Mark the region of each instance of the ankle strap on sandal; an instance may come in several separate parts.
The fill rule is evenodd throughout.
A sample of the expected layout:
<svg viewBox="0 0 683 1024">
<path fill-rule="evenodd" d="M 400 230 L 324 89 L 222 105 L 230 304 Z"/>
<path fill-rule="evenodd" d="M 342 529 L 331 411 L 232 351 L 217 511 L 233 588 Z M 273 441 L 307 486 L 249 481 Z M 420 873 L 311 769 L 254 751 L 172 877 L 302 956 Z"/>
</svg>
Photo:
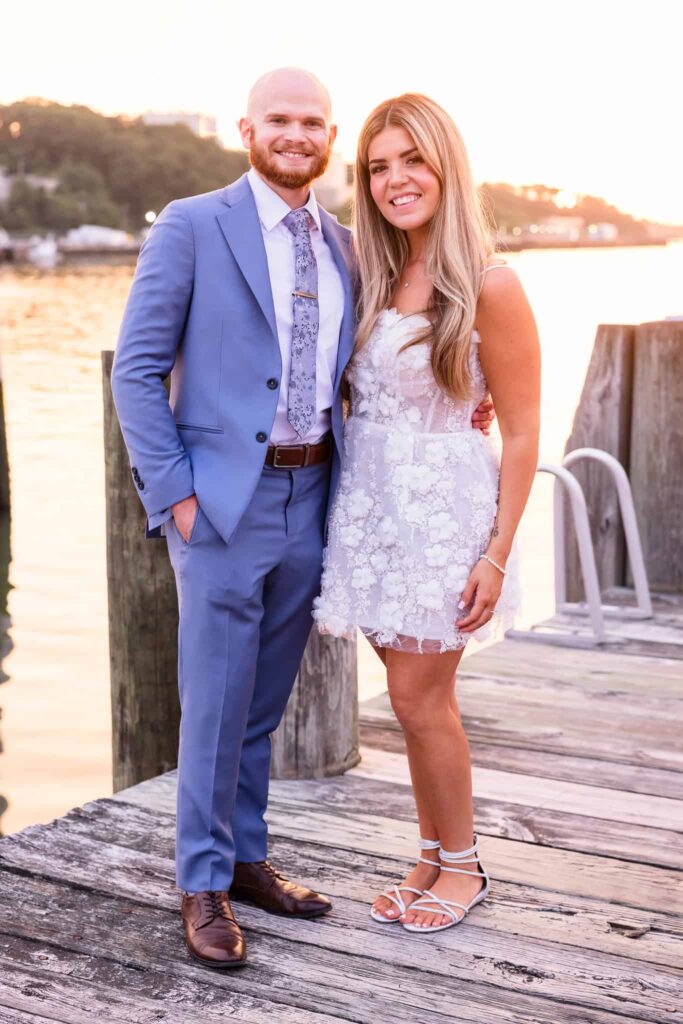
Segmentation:
<svg viewBox="0 0 683 1024">
<path fill-rule="evenodd" d="M 419 845 L 422 850 L 438 850 L 440 847 L 440 840 L 436 839 L 425 839 L 421 836 L 419 840 Z M 434 866 L 440 866 L 440 861 L 433 861 L 425 857 L 420 856 L 417 861 Z"/>
<path fill-rule="evenodd" d="M 440 853 L 440 857 L 443 862 L 441 866 L 442 871 L 454 873 L 461 873 L 467 875 L 479 875 L 482 871 L 478 855 L 479 843 L 478 837 L 474 836 L 474 845 L 468 849 L 462 851 L 452 852 L 441 848 Z M 450 867 L 449 864 L 466 864 L 464 863 L 476 865 L 474 870 L 461 867 Z"/>
</svg>

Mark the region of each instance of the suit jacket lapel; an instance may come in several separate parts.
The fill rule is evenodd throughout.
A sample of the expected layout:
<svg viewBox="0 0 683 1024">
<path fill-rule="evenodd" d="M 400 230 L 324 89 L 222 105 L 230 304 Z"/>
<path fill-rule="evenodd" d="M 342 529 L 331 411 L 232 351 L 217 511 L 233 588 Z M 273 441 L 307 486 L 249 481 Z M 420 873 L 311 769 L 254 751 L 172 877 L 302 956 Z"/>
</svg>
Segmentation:
<svg viewBox="0 0 683 1024">
<path fill-rule="evenodd" d="M 277 341 L 277 327 L 268 266 L 261 225 L 252 192 L 245 175 L 223 191 L 223 199 L 226 204 L 226 210 L 217 216 L 218 222 L 233 255 L 246 281 L 253 293 Z"/>
<path fill-rule="evenodd" d="M 353 351 L 355 336 L 355 267 L 351 247 L 338 230 L 334 219 L 321 208 L 319 208 L 323 235 L 331 251 L 341 277 L 345 295 L 344 312 L 340 329 L 340 337 L 334 385 L 335 391 L 340 382 L 343 371 Z"/>
</svg>

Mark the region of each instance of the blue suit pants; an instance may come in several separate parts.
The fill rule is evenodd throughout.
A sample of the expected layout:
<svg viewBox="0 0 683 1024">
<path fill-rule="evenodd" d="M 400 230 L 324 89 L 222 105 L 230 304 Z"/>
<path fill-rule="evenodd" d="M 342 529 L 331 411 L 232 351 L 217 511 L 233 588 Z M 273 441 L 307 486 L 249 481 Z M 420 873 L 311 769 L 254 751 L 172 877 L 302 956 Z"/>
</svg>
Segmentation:
<svg viewBox="0 0 683 1024">
<path fill-rule="evenodd" d="M 179 685 L 181 712 L 177 802 L 176 879 L 179 888 L 194 891 L 230 889 L 235 861 L 260 861 L 267 857 L 267 828 L 264 818 L 267 804 L 270 761 L 270 736 L 281 719 L 294 682 L 312 623 L 312 603 L 319 590 L 330 464 L 290 470 L 264 468 L 253 497 L 227 545 L 199 508 L 190 540 L 186 543 L 171 520 L 167 525 L 167 544 L 176 579 L 179 607 Z"/>
</svg>

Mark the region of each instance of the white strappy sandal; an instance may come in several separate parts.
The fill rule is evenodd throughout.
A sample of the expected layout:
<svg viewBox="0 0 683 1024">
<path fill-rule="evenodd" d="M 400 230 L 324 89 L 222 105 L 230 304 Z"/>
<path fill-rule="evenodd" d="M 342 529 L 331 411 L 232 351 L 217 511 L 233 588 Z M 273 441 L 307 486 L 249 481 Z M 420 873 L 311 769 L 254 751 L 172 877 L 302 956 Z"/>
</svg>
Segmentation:
<svg viewBox="0 0 683 1024">
<path fill-rule="evenodd" d="M 470 849 L 458 852 L 451 852 L 441 849 L 440 858 L 447 863 L 440 866 L 442 871 L 482 877 L 485 883 L 472 901 L 466 906 L 456 901 L 442 898 L 436 895 L 430 890 L 425 890 L 422 896 L 412 903 L 408 909 L 429 911 L 433 913 L 442 913 L 451 917 L 450 921 L 445 924 L 427 927 L 414 923 L 401 922 L 405 930 L 426 934 L 446 929 L 461 923 L 475 905 L 481 902 L 488 894 L 490 886 L 489 876 L 481 864 L 478 854 L 479 843 L 478 836 L 474 835 L 474 844 Z M 460 867 L 448 867 L 447 864 L 475 863 L 476 869 L 470 870 Z M 460 915 L 454 908 L 461 910 Z"/>
<path fill-rule="evenodd" d="M 373 920 L 383 924 L 391 924 L 399 922 L 400 915 L 405 913 L 407 909 L 401 893 L 406 892 L 411 892 L 419 897 L 423 895 L 424 891 L 407 885 L 398 886 L 394 885 L 380 895 L 391 901 L 399 909 L 399 915 L 392 918 L 386 917 L 371 907 L 370 914 Z M 427 840 L 420 838 L 419 844 L 421 850 L 437 850 L 440 846 L 439 840 Z M 418 862 L 429 864 L 435 867 L 441 867 L 440 862 L 436 862 L 420 856 Z M 414 901 L 412 905 L 418 901 Z"/>
</svg>

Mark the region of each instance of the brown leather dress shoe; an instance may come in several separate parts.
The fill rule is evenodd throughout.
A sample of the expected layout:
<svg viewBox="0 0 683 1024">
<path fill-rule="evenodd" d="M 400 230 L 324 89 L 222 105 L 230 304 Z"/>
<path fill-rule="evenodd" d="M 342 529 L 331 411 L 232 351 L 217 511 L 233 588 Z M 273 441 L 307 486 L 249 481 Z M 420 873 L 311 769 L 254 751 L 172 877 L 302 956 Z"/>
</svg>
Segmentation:
<svg viewBox="0 0 683 1024">
<path fill-rule="evenodd" d="M 192 895 L 184 894 L 182 900 L 182 915 L 186 945 L 192 957 L 208 967 L 222 969 L 241 966 L 246 962 L 246 947 L 244 937 L 234 917 L 227 891 L 203 891 Z"/>
<path fill-rule="evenodd" d="M 326 897 L 286 879 L 274 869 L 268 861 L 235 863 L 233 883 L 229 894 L 236 899 L 252 903 L 275 914 L 304 918 L 313 918 L 326 913 L 332 909 L 332 902 Z"/>
</svg>

